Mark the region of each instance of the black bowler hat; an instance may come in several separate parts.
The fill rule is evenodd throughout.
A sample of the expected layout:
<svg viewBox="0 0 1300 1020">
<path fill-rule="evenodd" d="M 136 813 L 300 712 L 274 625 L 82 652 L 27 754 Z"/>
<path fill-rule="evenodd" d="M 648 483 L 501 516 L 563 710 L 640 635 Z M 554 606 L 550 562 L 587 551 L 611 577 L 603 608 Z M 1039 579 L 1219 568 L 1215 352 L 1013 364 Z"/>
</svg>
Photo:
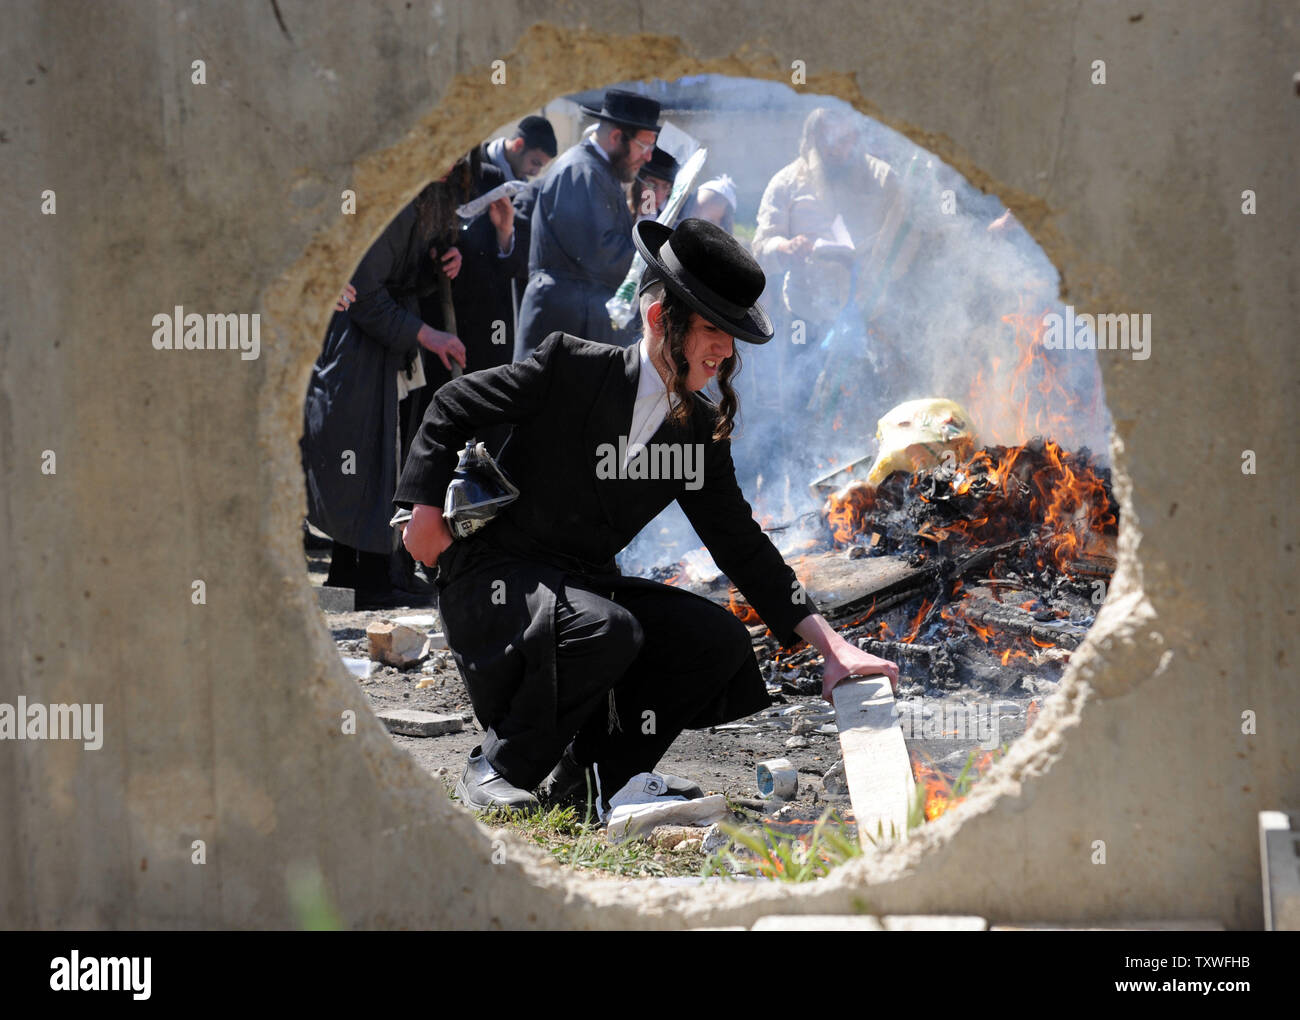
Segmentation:
<svg viewBox="0 0 1300 1020">
<path fill-rule="evenodd" d="M 657 101 L 626 90 L 610 89 L 605 92 L 602 109 L 598 109 L 584 105 L 580 107 L 587 115 L 637 130 L 660 131 L 658 120 L 661 106 Z"/>
<path fill-rule="evenodd" d="M 653 151 L 650 159 L 644 164 L 639 172 L 640 177 L 652 177 L 672 184 L 680 168 L 673 156 L 656 146 Z"/>
<path fill-rule="evenodd" d="M 753 258 L 732 235 L 710 222 L 699 219 L 685 219 L 674 229 L 650 220 L 642 220 L 634 227 L 634 243 L 647 264 L 640 290 L 659 280 L 701 315 L 737 339 L 757 344 L 769 342 L 774 332 L 771 319 L 757 302 L 765 287 L 765 275 Z"/>
</svg>

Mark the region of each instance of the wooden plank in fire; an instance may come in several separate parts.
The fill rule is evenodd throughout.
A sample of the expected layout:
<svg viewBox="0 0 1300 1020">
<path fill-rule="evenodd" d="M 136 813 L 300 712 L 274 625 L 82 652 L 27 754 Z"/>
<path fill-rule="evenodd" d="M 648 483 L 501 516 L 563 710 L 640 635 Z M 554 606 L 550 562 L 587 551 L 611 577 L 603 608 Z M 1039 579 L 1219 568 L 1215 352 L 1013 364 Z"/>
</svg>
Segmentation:
<svg viewBox="0 0 1300 1020">
<path fill-rule="evenodd" d="M 1002 555 L 1023 544 L 1026 539 L 1017 539 L 1008 542 L 979 549 L 958 560 L 933 560 L 923 566 L 912 567 L 899 557 L 874 557 L 857 560 L 844 560 L 843 554 L 836 554 L 836 558 L 848 564 L 867 564 L 854 571 L 841 565 L 839 569 L 855 587 L 855 595 L 824 603 L 813 587 L 804 584 L 822 607 L 822 615 L 831 620 L 867 611 L 875 615 L 909 600 L 937 583 L 942 577 L 952 581 L 972 571 L 984 569 Z M 821 578 L 828 568 L 819 567 L 815 577 Z"/>
<path fill-rule="evenodd" d="M 940 573 L 938 565 L 916 567 L 897 557 L 871 557 L 849 560 L 840 552 L 816 564 L 804 584 L 810 594 L 821 607 L 823 615 L 830 620 L 873 609 L 878 612 L 905 601 L 934 584 Z M 813 557 L 807 557 L 798 572 L 804 575 Z M 839 593 L 852 591 L 847 597 Z"/>
<path fill-rule="evenodd" d="M 1068 650 L 1076 649 L 1082 642 L 1087 630 L 1086 626 L 1071 624 L 1067 621 L 1056 625 L 1036 620 L 1033 615 L 1016 605 L 1011 605 L 998 601 L 986 588 L 976 587 L 969 590 L 961 609 L 962 616 L 969 622 L 994 629 L 1003 633 L 1029 638 L 1041 647 L 1057 647 Z"/>
<path fill-rule="evenodd" d="M 862 846 L 866 846 L 869 838 L 879 843 L 894 836 L 899 839 L 906 838 L 909 801 L 916 787 L 896 710 L 889 679 L 883 675 L 849 678 L 834 689 L 832 695 L 835 706 L 846 779 Z"/>
</svg>

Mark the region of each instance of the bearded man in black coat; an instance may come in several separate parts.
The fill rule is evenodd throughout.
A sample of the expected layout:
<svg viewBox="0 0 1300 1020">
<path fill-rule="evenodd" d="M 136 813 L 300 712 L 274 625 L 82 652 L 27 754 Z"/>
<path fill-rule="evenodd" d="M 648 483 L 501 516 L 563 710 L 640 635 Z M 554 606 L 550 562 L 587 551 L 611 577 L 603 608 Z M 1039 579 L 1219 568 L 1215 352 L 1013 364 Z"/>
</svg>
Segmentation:
<svg viewBox="0 0 1300 1020">
<path fill-rule="evenodd" d="M 533 187 L 528 210 L 531 231 L 528 282 L 521 301 L 514 360 L 524 360 L 555 330 L 565 331 L 593 341 L 615 342 L 615 333 L 605 306 L 626 277 L 635 253 L 632 235 L 633 220 L 625 188 L 651 157 L 659 129 L 659 103 L 625 90 L 609 89 L 600 108 L 582 106 L 583 111 L 601 122 L 593 135 L 564 152 L 543 180 Z"/>
<path fill-rule="evenodd" d="M 735 480 L 729 439 L 738 405 L 730 381 L 739 363 L 732 338 L 761 345 L 773 335 L 769 318 L 756 302 L 764 287 L 763 271 L 733 238 L 709 222 L 687 219 L 675 230 L 647 220 L 636 227 L 636 244 L 649 265 L 640 290 L 645 339 L 627 350 L 553 332 L 527 360 L 456 379 L 437 392 L 413 443 L 394 501 L 413 510 L 402 539 L 414 558 L 437 568 L 440 610 L 449 642 L 486 733 L 457 786 L 458 796 L 474 808 L 535 806 L 534 786 L 553 803 L 584 802 L 590 781 L 603 816 L 610 798 L 637 773 L 651 771 L 683 728 L 703 728 L 750 715 L 770 704 L 746 627 L 726 609 L 689 591 L 619 574 L 614 558 L 670 501 L 677 500 L 718 565 L 787 648 L 807 639 L 825 656 L 824 695 L 848 675 L 884 673 L 897 683 L 897 666 L 850 645 L 827 624 L 756 521 Z M 503 423 L 515 426 L 499 464 L 522 494 L 473 535 L 453 541 L 441 510 L 460 448 L 482 429 Z M 700 392 L 716 380 L 721 398 L 715 405 Z M 685 792 L 686 784 L 669 782 L 670 792 Z"/>
</svg>

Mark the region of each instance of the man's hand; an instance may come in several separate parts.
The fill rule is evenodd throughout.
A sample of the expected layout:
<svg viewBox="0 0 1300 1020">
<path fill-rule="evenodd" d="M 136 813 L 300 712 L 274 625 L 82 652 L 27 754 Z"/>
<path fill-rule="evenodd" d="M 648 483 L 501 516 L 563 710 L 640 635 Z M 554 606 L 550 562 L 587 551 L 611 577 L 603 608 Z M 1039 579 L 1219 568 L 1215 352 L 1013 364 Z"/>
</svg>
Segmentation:
<svg viewBox="0 0 1300 1020">
<path fill-rule="evenodd" d="M 458 274 L 461 267 L 462 257 L 457 247 L 451 247 L 441 255 L 440 264 L 442 270 L 449 280 L 454 280 Z M 439 260 L 436 247 L 430 249 L 430 255 L 435 261 Z"/>
<path fill-rule="evenodd" d="M 832 691 L 841 682 L 851 676 L 883 674 L 889 678 L 892 690 L 896 695 L 899 675 L 896 663 L 870 654 L 847 642 L 842 642 L 844 648 L 825 658 L 822 696 L 824 700 L 833 704 Z"/>
<path fill-rule="evenodd" d="M 452 536 L 443 519 L 442 509 L 434 506 L 417 504 L 412 507 L 412 519 L 403 528 L 402 536 L 403 544 L 413 558 L 431 568 L 435 565 L 440 555 L 452 542 Z"/>
<path fill-rule="evenodd" d="M 789 256 L 803 256 L 811 252 L 814 242 L 808 235 L 800 234 L 794 237 L 785 239 L 776 246 L 778 251 Z"/>
<path fill-rule="evenodd" d="M 504 253 L 510 249 L 511 239 L 514 232 L 514 225 L 515 209 L 509 198 L 504 197 L 491 203 L 488 208 L 488 214 L 496 232 L 499 250 Z"/>
<path fill-rule="evenodd" d="M 453 334 L 434 329 L 424 324 L 416 337 L 421 345 L 438 356 L 447 370 L 451 372 L 451 361 L 454 360 L 463 370 L 466 366 L 466 350 L 463 343 Z"/>
<path fill-rule="evenodd" d="M 335 308 L 336 311 L 346 311 L 351 303 L 355 302 L 356 296 L 356 288 L 350 283 L 345 284 L 344 290 L 336 301 Z"/>
<path fill-rule="evenodd" d="M 898 665 L 865 652 L 843 639 L 820 614 L 814 614 L 801 621 L 795 628 L 797 634 L 812 644 L 822 653 L 824 660 L 823 699 L 833 704 L 831 690 L 848 676 L 882 674 L 889 678 L 892 690 L 896 693 L 899 676 Z"/>
</svg>

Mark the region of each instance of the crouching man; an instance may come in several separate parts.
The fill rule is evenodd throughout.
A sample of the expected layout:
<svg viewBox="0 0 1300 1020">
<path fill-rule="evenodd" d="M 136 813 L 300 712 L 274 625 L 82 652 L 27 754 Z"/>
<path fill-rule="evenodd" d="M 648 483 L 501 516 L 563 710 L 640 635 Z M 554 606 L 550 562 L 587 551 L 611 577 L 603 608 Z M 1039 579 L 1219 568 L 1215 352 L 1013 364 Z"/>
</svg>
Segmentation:
<svg viewBox="0 0 1300 1020">
<path fill-rule="evenodd" d="M 787 648 L 807 639 L 825 656 L 823 695 L 849 675 L 884 673 L 897 685 L 897 666 L 853 647 L 828 626 L 756 521 L 735 480 L 729 438 L 738 407 L 731 380 L 740 363 L 732 338 L 757 345 L 772 339 L 771 322 L 757 302 L 766 281 L 758 265 L 730 235 L 704 220 L 685 220 L 674 230 L 648 220 L 637 225 L 634 239 L 648 266 L 639 291 L 645 337 L 627 350 L 554 332 L 524 361 L 463 376 L 439 388 L 412 446 L 394 501 L 413 510 L 403 541 L 415 559 L 436 568 L 445 633 L 487 735 L 470 758 L 456 792 L 471 807 L 535 807 L 537 788 L 548 803 L 586 803 L 589 782 L 603 814 L 612 795 L 637 773 L 651 771 L 682 729 L 707 727 L 751 715 L 770 704 L 746 627 L 727 610 L 691 592 L 618 573 L 614 557 L 668 504 L 676 499 L 716 562 Z M 499 464 L 521 495 L 472 536 L 454 541 L 440 510 L 462 446 L 481 430 L 503 423 L 515 426 Z M 692 472 L 649 470 L 639 456 L 655 464 L 692 465 Z M 698 787 L 669 778 L 669 793 L 698 794 Z M 702 395 L 709 383 L 718 385 L 717 404 Z M 610 449 L 622 458 L 618 471 L 610 471 Z"/>
</svg>

